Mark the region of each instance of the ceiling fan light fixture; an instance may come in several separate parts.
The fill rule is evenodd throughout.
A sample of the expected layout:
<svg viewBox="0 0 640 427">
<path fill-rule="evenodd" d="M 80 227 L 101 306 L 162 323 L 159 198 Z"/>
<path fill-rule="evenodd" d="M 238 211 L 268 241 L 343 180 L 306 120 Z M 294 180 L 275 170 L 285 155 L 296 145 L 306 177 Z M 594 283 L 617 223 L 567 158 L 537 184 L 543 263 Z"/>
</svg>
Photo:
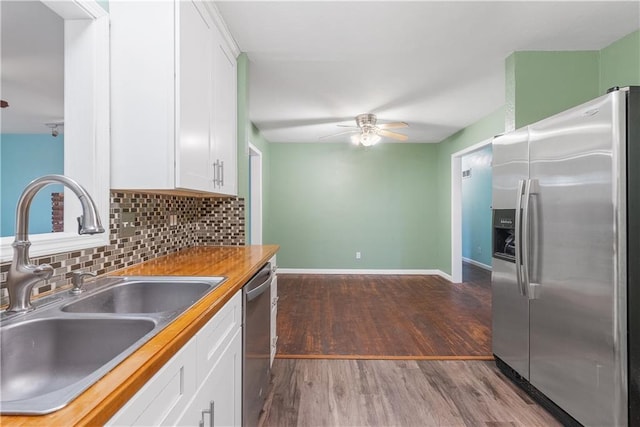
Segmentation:
<svg viewBox="0 0 640 427">
<path fill-rule="evenodd" d="M 356 145 L 360 144 L 364 146 L 371 146 L 376 144 L 381 141 L 382 137 L 386 137 L 394 140 L 405 141 L 409 138 L 405 135 L 387 130 L 389 129 L 404 128 L 409 126 L 406 122 L 398 122 L 384 123 L 380 125 L 376 125 L 377 121 L 376 115 L 371 113 L 357 115 L 355 119 L 357 126 L 348 126 L 340 124 L 337 126 L 346 127 L 350 127 L 355 129 L 320 137 L 319 139 L 328 138 L 350 133 L 354 134 L 350 138 L 351 142 Z"/>
<path fill-rule="evenodd" d="M 375 133 L 371 132 L 363 132 L 363 133 L 359 135 L 359 141 L 362 145 L 366 147 L 374 145 L 381 141 L 381 137 Z"/>
</svg>

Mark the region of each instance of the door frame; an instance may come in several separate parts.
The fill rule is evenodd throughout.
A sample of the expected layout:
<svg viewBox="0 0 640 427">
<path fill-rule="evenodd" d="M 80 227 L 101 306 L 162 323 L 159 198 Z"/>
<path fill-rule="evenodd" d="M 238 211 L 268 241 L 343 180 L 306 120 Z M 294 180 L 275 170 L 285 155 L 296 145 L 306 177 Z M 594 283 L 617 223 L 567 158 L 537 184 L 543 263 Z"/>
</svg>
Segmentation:
<svg viewBox="0 0 640 427">
<path fill-rule="evenodd" d="M 489 138 L 452 154 L 451 157 L 451 281 L 454 283 L 462 283 L 462 229 L 462 170 L 461 161 L 463 156 L 483 148 L 492 143 L 493 138 Z"/>
<path fill-rule="evenodd" d="M 263 188 L 262 169 L 263 153 L 249 141 L 249 168 L 250 182 L 249 201 L 250 223 L 250 244 L 254 245 L 258 245 L 262 244 L 263 230 Z"/>
</svg>

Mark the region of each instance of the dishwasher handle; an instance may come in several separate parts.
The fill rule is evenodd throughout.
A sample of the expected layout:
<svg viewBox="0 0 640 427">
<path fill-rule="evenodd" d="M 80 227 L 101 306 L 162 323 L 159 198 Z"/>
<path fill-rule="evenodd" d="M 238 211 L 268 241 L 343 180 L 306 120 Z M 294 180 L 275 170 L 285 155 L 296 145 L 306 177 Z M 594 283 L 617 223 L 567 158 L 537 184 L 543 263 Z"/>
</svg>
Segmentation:
<svg viewBox="0 0 640 427">
<path fill-rule="evenodd" d="M 251 301 L 259 296 L 269 289 L 271 284 L 272 276 L 270 265 L 271 264 L 267 264 L 261 271 L 257 273 L 255 277 L 249 282 L 244 287 L 247 301 Z M 267 277 L 263 280 L 261 279 Z"/>
</svg>

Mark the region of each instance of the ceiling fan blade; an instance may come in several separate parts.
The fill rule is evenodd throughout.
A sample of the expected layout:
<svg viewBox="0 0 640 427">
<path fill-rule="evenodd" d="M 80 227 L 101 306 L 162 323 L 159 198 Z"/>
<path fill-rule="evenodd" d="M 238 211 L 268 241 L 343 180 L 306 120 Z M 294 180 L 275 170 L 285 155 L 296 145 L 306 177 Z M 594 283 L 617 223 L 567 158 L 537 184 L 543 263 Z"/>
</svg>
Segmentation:
<svg viewBox="0 0 640 427">
<path fill-rule="evenodd" d="M 376 126 L 380 129 L 389 129 L 404 128 L 409 126 L 407 123 L 403 122 L 392 122 L 394 123 L 389 123 L 379 124 Z"/>
<path fill-rule="evenodd" d="M 342 124 L 337 124 L 336 126 L 341 127 L 356 128 L 357 130 L 358 126 L 350 125 L 348 125 Z"/>
<path fill-rule="evenodd" d="M 357 129 L 352 129 L 354 130 L 350 130 L 337 133 L 323 136 L 319 137 L 319 139 L 325 139 L 334 137 L 346 134 L 355 133 L 359 132 L 359 130 Z"/>
<path fill-rule="evenodd" d="M 376 133 L 381 136 L 383 136 L 402 141 L 406 141 L 408 138 L 408 136 L 394 132 L 389 131 L 382 129 L 378 129 Z"/>
</svg>

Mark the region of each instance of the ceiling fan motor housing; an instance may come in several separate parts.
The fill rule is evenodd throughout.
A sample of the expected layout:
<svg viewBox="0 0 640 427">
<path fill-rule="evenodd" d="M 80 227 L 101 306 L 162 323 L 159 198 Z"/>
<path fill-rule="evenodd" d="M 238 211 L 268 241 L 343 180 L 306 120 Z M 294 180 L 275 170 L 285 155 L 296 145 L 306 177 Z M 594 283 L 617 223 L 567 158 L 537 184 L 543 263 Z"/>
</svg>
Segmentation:
<svg viewBox="0 0 640 427">
<path fill-rule="evenodd" d="M 377 121 L 376 114 L 367 113 L 365 114 L 361 114 L 357 116 L 356 117 L 356 122 L 359 127 L 364 129 L 365 128 L 370 128 L 374 127 Z"/>
</svg>

